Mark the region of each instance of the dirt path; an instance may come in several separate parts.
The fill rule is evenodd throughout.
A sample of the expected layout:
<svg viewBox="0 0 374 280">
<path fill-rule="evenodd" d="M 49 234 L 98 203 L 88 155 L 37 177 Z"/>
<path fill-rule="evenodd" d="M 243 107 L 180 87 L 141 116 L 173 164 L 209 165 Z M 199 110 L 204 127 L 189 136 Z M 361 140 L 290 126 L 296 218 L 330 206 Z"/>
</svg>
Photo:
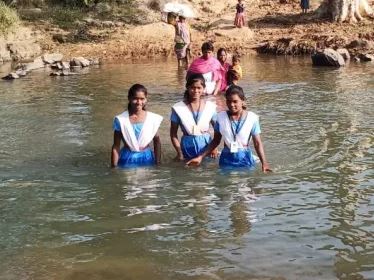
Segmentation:
<svg viewBox="0 0 374 280">
<path fill-rule="evenodd" d="M 368 19 L 355 25 L 334 23 L 315 19 L 312 13 L 301 16 L 298 2 L 292 1 L 283 5 L 276 1 L 267 0 L 261 1 L 246 1 L 248 26 L 240 29 L 234 27 L 233 22 L 235 11 L 234 7 L 235 1 L 230 5 L 224 0 L 205 1 L 191 0 L 192 4 L 196 6 L 201 18 L 191 21 L 193 41 L 193 52 L 196 56 L 203 41 L 212 40 L 215 44 L 216 48 L 221 47 L 243 54 L 254 53 L 258 50 L 278 54 L 292 54 L 309 53 L 317 48 L 328 47 L 345 47 L 354 40 L 363 39 L 370 43 L 365 45 L 365 51 L 374 53 L 374 19 Z M 97 57 L 107 60 L 129 59 L 131 58 L 173 55 L 173 47 L 174 31 L 173 27 L 161 22 L 157 22 L 140 26 L 126 25 L 122 27 L 99 28 L 87 28 L 83 30 L 93 38 L 90 42 L 59 43 L 52 39 L 55 34 L 46 26 L 36 26 L 43 33 L 40 42 L 45 52 L 61 52 L 68 57 L 78 56 Z M 312 5 L 312 9 L 317 7 L 319 3 Z"/>
</svg>

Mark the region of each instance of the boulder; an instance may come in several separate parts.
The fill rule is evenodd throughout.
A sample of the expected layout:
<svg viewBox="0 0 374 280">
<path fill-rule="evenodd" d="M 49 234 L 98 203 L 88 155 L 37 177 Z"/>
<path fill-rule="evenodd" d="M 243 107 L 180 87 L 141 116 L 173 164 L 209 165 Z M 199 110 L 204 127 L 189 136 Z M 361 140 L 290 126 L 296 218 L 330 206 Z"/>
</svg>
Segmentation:
<svg viewBox="0 0 374 280">
<path fill-rule="evenodd" d="M 7 80 L 11 80 L 18 79 L 19 77 L 19 75 L 17 73 L 13 72 L 10 73 L 6 76 L 2 77 L 2 79 Z"/>
<path fill-rule="evenodd" d="M 44 68 L 45 66 L 44 62 L 42 58 L 43 57 L 38 57 L 36 58 L 35 58 L 33 62 L 29 63 L 26 63 L 24 66 L 24 70 L 29 71 L 31 71 L 37 69 Z"/>
<path fill-rule="evenodd" d="M 345 61 L 349 60 L 350 59 L 350 55 L 347 49 L 343 48 L 338 49 L 336 51 L 342 56 Z"/>
<path fill-rule="evenodd" d="M 360 60 L 361 61 L 363 62 L 374 61 L 374 55 L 372 54 L 359 54 L 359 56 L 358 56 Z"/>
<path fill-rule="evenodd" d="M 322 51 L 317 52 L 311 56 L 312 60 L 314 66 L 327 66 L 340 67 L 345 65 L 345 62 L 343 57 L 336 51 L 332 49 L 327 48 Z"/>
<path fill-rule="evenodd" d="M 27 75 L 27 71 L 26 71 L 22 69 L 18 69 L 18 71 L 17 69 L 15 73 L 20 77 L 23 77 Z"/>
<path fill-rule="evenodd" d="M 63 61 L 61 64 L 62 64 L 62 68 L 63 70 L 67 70 L 70 69 L 70 62 Z"/>
<path fill-rule="evenodd" d="M 28 9 L 23 9 L 19 10 L 19 13 L 23 16 L 30 19 L 35 19 L 41 16 L 42 12 L 42 9 L 38 8 L 26 8 Z"/>
<path fill-rule="evenodd" d="M 72 58 L 70 62 L 70 66 L 75 67 L 86 67 L 90 65 L 90 61 L 89 60 L 82 57 L 74 57 L 76 58 Z"/>
<path fill-rule="evenodd" d="M 44 63 L 49 64 L 53 64 L 57 62 L 61 62 L 63 58 L 63 55 L 59 53 L 53 53 L 51 54 L 44 54 L 42 57 L 42 58 L 44 62 Z"/>
</svg>

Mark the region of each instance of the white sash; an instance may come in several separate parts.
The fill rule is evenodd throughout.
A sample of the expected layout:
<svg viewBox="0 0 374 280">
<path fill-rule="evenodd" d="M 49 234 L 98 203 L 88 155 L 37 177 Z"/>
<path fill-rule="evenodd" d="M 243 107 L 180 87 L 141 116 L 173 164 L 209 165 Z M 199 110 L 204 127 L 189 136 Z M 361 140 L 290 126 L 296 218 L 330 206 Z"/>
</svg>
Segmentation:
<svg viewBox="0 0 374 280">
<path fill-rule="evenodd" d="M 213 80 L 213 72 L 207 72 L 209 73 L 202 74 L 205 80 L 206 87 L 205 89 L 205 93 L 209 95 L 213 94 L 216 85 L 216 81 Z"/>
<path fill-rule="evenodd" d="M 250 134 L 254 124 L 260 118 L 255 113 L 251 112 L 247 112 L 247 115 L 245 121 L 240 130 L 236 136 L 236 140 L 237 140 L 239 148 L 243 148 L 247 146 L 250 139 Z M 234 136 L 232 132 L 231 123 L 230 119 L 226 111 L 224 111 L 219 113 L 217 117 L 217 121 L 219 124 L 220 132 L 223 138 L 226 145 L 230 147 L 232 142 L 234 142 Z"/>
<path fill-rule="evenodd" d="M 138 140 L 135 134 L 134 129 L 130 121 L 128 111 L 125 112 L 115 117 L 119 120 L 122 134 L 125 141 L 131 151 L 139 152 L 148 146 L 153 139 L 156 134 L 161 123 L 163 119 L 163 117 L 157 114 L 150 112 L 146 112 L 146 117 L 141 131 Z"/>
<path fill-rule="evenodd" d="M 209 126 L 213 116 L 216 112 L 216 105 L 214 102 L 208 101 L 205 102 L 205 105 L 198 120 L 197 124 L 199 131 L 193 131 L 193 128 L 196 124 L 194 119 L 193 114 L 187 105 L 182 101 L 177 103 L 173 107 L 174 110 L 179 117 L 181 121 L 183 126 L 188 134 L 189 135 L 201 135 L 209 130 Z"/>
</svg>

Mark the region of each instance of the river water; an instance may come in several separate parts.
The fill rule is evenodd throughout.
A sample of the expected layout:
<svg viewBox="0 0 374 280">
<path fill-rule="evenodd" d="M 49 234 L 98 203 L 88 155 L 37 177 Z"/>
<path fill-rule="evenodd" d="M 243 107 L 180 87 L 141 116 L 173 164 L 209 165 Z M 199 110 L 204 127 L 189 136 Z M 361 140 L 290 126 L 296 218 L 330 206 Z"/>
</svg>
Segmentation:
<svg viewBox="0 0 374 280">
<path fill-rule="evenodd" d="M 342 69 L 312 68 L 310 59 L 276 57 L 246 57 L 241 60 L 245 78 L 240 83 L 245 88 L 250 109 L 259 114 L 266 154 L 274 172 L 270 174 L 262 174 L 259 169 L 248 173 L 220 171 L 215 161 L 208 161 L 200 168 L 188 168 L 171 160 L 175 155 L 168 136 L 170 106 L 182 98 L 185 71 L 178 71 L 174 60 L 159 60 L 126 64 L 111 64 L 84 70 L 81 75 L 66 77 L 49 77 L 45 71 L 36 71 L 21 79 L 11 82 L 0 82 L 0 279 L 374 279 L 374 175 L 373 171 L 374 85 L 374 66 L 369 64 L 352 64 Z M 122 112 L 127 105 L 127 89 L 135 82 L 145 83 L 149 90 L 149 110 L 165 116 L 161 131 L 164 164 L 157 168 L 114 170 L 109 169 L 113 116 Z M 7 70 L 4 65 L 0 71 L 3 76 Z"/>
</svg>

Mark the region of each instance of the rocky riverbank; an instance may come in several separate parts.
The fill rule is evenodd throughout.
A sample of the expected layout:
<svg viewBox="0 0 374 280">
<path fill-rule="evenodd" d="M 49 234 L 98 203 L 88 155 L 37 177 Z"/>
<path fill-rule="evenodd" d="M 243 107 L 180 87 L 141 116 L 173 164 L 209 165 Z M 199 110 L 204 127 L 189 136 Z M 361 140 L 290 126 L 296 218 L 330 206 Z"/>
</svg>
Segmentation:
<svg viewBox="0 0 374 280">
<path fill-rule="evenodd" d="M 333 23 L 317 18 L 312 12 L 306 15 L 301 15 L 298 1 L 292 1 L 282 4 L 275 0 L 253 1 L 246 0 L 248 26 L 240 29 L 233 27 L 233 20 L 235 11 L 233 2 L 229 4 L 223 0 L 217 0 L 209 5 L 196 0 L 190 0 L 199 13 L 199 17 L 191 22 L 193 42 L 192 49 L 194 55 L 198 55 L 202 41 L 212 40 L 216 47 L 224 47 L 233 52 L 244 54 L 265 53 L 279 55 L 309 55 L 319 49 L 330 48 L 346 48 L 353 57 L 374 53 L 374 19 L 370 18 L 357 24 L 339 23 Z M 149 15 L 146 21 L 137 20 L 138 24 L 116 20 L 100 20 L 90 14 L 76 21 L 73 29 L 63 29 L 46 21 L 37 20 L 24 22 L 33 32 L 37 33 L 36 40 L 40 47 L 40 52 L 58 52 L 69 58 L 82 56 L 99 58 L 105 61 L 134 59 L 144 57 L 167 56 L 174 56 L 173 46 L 174 31 L 173 27 L 160 21 L 159 14 L 149 10 Z M 312 10 L 317 8 L 319 3 L 312 2 Z M 142 9 L 150 9 L 145 5 Z"/>
</svg>

